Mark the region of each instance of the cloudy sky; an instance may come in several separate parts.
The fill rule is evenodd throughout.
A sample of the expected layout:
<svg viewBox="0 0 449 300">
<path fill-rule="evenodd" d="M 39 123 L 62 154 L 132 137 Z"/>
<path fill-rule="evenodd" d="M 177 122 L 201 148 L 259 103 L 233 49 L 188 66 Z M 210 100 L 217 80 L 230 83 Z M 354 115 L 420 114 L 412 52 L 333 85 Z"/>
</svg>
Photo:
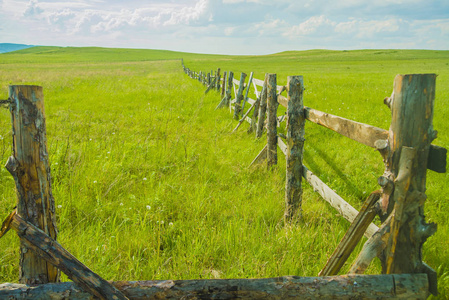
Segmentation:
<svg viewBox="0 0 449 300">
<path fill-rule="evenodd" d="M 63 46 L 91 46 L 160 49 L 202 53 L 245 54 L 268 54 L 287 50 L 324 49 L 341 49 L 393 48 L 449 50 L 449 0 L 125 0 L 75 0 L 65 1 L 43 0 L 0 0 L 0 42 Z"/>
</svg>

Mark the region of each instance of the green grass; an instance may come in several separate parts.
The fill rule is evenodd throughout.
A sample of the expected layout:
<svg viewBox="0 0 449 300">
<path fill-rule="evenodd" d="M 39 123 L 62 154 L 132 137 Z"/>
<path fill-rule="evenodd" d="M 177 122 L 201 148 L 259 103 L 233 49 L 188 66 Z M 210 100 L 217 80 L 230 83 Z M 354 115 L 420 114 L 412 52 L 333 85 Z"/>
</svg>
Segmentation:
<svg viewBox="0 0 449 300">
<path fill-rule="evenodd" d="M 263 166 L 248 168 L 249 163 L 264 146 L 265 138 L 258 140 L 246 134 L 245 124 L 234 134 L 230 134 L 236 123 L 226 109 L 214 111 L 220 97 L 214 92 L 204 95 L 204 86 L 182 73 L 180 57 L 192 71 L 232 70 L 238 79 L 240 72 L 254 72 L 256 78 L 263 79 L 265 72 L 277 73 L 278 84 L 285 84 L 288 75 L 303 75 L 306 88 L 304 99 L 305 105 L 388 130 L 391 112 L 381 103 L 392 91 L 394 76 L 399 73 L 438 73 L 434 126 L 440 133 L 434 144 L 449 148 L 448 108 L 449 88 L 449 51 L 364 50 L 356 51 L 335 51 L 319 50 L 281 53 L 267 56 L 220 56 L 148 50 L 88 48 L 37 47 L 0 55 L 0 99 L 6 99 L 8 84 L 37 84 L 44 87 L 48 142 L 59 228 L 59 242 L 90 268 L 108 280 L 126 280 L 269 277 L 285 275 L 316 276 L 350 225 L 305 184 L 304 195 L 304 222 L 287 227 L 282 223 L 285 179 L 285 163 L 279 151 L 279 165 L 269 172 Z M 359 208 L 367 195 L 378 188 L 377 180 L 384 168 L 380 155 L 371 149 L 308 122 L 306 129 L 305 164 L 355 207 Z M 438 174 L 428 171 L 426 215 L 428 220 L 438 223 L 438 232 L 424 244 L 424 260 L 439 272 L 441 298 L 449 296 L 449 252 L 445 241 L 449 240 L 447 174 Z M 0 240 L 0 282 L 15 282 L 18 276 L 18 238 L 11 232 Z M 6 217 L 16 202 L 13 179 L 5 169 L 0 168 L 0 215 Z M 0 113 L 0 158 L 3 166 L 11 152 L 11 128 L 9 112 L 4 108 Z M 368 273 L 381 273 L 377 262 L 370 267 Z"/>
</svg>

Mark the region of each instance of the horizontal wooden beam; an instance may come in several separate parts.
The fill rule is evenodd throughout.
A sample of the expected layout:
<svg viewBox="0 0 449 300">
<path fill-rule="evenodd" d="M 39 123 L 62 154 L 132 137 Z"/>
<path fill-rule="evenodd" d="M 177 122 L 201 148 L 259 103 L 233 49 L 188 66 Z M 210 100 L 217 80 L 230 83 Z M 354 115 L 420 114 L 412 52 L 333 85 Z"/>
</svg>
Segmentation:
<svg viewBox="0 0 449 300">
<path fill-rule="evenodd" d="M 265 80 L 261 80 L 254 78 L 253 77 L 253 82 L 258 86 L 263 87 L 264 81 Z"/>
<path fill-rule="evenodd" d="M 349 138 L 373 148 L 376 148 L 375 143 L 378 140 L 384 140 L 388 139 L 389 131 L 369 125 L 326 113 L 307 107 L 305 107 L 305 116 L 307 120 L 325 127 Z"/>
<path fill-rule="evenodd" d="M 111 283 L 130 299 L 253 299 L 384 299 L 426 299 L 428 295 L 428 282 L 426 274 L 395 274 L 393 275 L 353 275 L 314 277 L 308 277 L 286 276 L 273 278 L 255 279 L 217 279 L 195 280 L 166 280 L 144 281 L 121 281 Z M 67 299 L 69 294 L 71 300 L 90 299 L 90 295 L 78 288 L 76 284 L 69 282 L 32 286 L 10 283 L 0 284 L 0 299 Z"/>
<path fill-rule="evenodd" d="M 288 106 L 288 99 L 284 96 L 280 95 L 279 94 L 277 99 L 279 104 L 284 107 L 287 108 Z"/>
</svg>

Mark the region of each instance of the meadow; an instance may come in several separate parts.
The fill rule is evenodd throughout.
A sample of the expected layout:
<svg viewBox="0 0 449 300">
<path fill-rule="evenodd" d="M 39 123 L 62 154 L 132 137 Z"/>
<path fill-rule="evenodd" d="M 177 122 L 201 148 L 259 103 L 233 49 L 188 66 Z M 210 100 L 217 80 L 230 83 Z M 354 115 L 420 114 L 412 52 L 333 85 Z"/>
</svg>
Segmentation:
<svg viewBox="0 0 449 300">
<path fill-rule="evenodd" d="M 257 278 L 287 275 L 316 276 L 350 225 L 304 183 L 303 220 L 296 224 L 283 224 L 285 173 L 285 162 L 279 150 L 279 164 L 269 171 L 263 166 L 247 167 L 266 142 L 265 135 L 259 140 L 246 133 L 244 124 L 237 133 L 230 134 L 237 123 L 226 109 L 214 111 L 221 97 L 215 92 L 204 94 L 205 86 L 183 74 L 181 62 L 194 71 L 233 71 L 238 80 L 241 71 L 263 80 L 265 73 L 277 73 L 278 84 L 285 84 L 289 75 L 303 75 L 305 87 L 304 102 L 306 106 L 386 129 L 390 123 L 390 112 L 382 100 L 392 93 L 394 75 L 409 73 L 437 73 L 434 125 L 439 134 L 434 144 L 449 148 L 449 124 L 445 118 L 449 115 L 449 51 L 389 50 L 331 51 L 327 50 L 293 51 L 264 56 L 232 56 L 195 54 L 156 50 L 36 47 L 0 55 L 0 99 L 7 99 L 9 84 L 36 84 L 44 87 L 48 143 L 59 230 L 58 241 L 81 261 L 107 280 L 193 279 L 198 278 Z M 377 180 L 384 168 L 381 156 L 375 151 L 308 122 L 306 126 L 305 165 L 357 209 L 371 192 L 378 189 Z M 440 298 L 449 297 L 449 226 L 448 175 L 428 171 L 426 212 L 427 220 L 438 223 L 438 232 L 424 244 L 423 260 L 439 272 Z M 16 282 L 18 277 L 19 240 L 11 231 L 0 240 L 0 282 Z M 13 179 L 3 166 L 0 172 L 0 216 L 6 217 L 17 203 Z M 8 109 L 0 109 L 0 163 L 4 165 L 11 154 L 11 121 Z M 380 273 L 379 262 L 374 262 L 367 272 L 372 274 Z M 341 274 L 345 274 L 355 257 L 353 253 Z M 364 239 L 354 252 L 360 252 Z"/>
</svg>

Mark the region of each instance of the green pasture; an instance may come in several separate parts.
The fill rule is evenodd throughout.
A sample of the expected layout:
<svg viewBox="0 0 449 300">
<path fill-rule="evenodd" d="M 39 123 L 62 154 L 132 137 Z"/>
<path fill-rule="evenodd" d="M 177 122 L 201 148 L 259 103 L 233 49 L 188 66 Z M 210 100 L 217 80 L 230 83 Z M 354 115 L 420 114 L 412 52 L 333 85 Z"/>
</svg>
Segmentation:
<svg viewBox="0 0 449 300">
<path fill-rule="evenodd" d="M 277 73 L 278 85 L 285 84 L 289 75 L 303 75 L 305 86 L 304 102 L 306 106 L 386 129 L 390 123 L 390 111 L 383 103 L 384 98 L 391 95 L 395 75 L 409 73 L 438 73 L 433 127 L 439 132 L 434 144 L 449 148 L 449 51 L 386 50 L 331 51 L 325 50 L 293 51 L 264 56 L 239 56 L 205 55 L 155 50 L 36 47 L 0 55 L 0 99 L 7 99 L 9 84 L 36 84 L 44 87 L 48 142 L 59 231 L 58 241 L 81 261 L 107 280 L 126 280 L 275 277 L 285 275 L 316 276 L 350 225 L 305 183 L 302 222 L 289 225 L 283 224 L 285 173 L 285 162 L 282 153 L 278 152 L 279 164 L 269 171 L 263 166 L 247 167 L 266 142 L 265 134 L 260 141 L 247 134 L 245 124 L 234 134 L 230 133 L 237 124 L 227 109 L 214 110 L 221 97 L 214 91 L 204 94 L 205 86 L 182 73 L 181 60 L 192 70 L 208 72 L 212 70 L 233 71 L 238 80 L 242 71 L 263 80 L 265 73 Z M 371 192 L 378 189 L 377 180 L 384 168 L 381 157 L 376 151 L 316 125 L 306 123 L 305 165 L 357 209 Z M 426 214 L 428 222 L 438 223 L 438 232 L 424 244 L 423 260 L 439 272 L 440 298 L 449 297 L 449 226 L 448 175 L 428 171 Z M 19 241 L 13 231 L 0 239 L 0 282 L 16 282 L 18 277 Z M 0 171 L 0 218 L 5 218 L 16 204 L 13 177 L 2 167 Z M 0 162 L 3 166 L 11 154 L 11 121 L 8 109 L 0 109 Z M 372 274 L 380 273 L 379 262 L 374 262 L 367 272 Z M 346 272 L 357 254 L 352 254 L 342 273 Z M 360 252 L 362 242 L 354 252 Z"/>
</svg>

